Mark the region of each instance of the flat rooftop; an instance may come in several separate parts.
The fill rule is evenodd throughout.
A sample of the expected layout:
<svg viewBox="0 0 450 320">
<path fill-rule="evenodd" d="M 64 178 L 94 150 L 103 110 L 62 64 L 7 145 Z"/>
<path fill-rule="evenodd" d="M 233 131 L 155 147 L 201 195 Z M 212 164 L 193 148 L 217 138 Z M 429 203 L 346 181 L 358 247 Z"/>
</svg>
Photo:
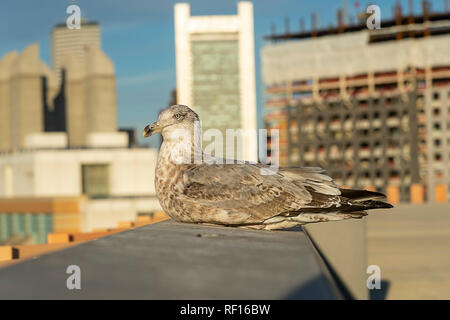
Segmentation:
<svg viewBox="0 0 450 320">
<path fill-rule="evenodd" d="M 328 270 L 305 233 L 298 229 L 287 231 L 262 231 L 177 223 L 172 221 L 165 221 L 88 242 L 0 269 L 0 299 L 338 299 L 343 298 Z M 66 286 L 67 277 L 71 276 L 65 272 L 70 265 L 78 265 L 81 270 L 81 290 L 69 290 Z"/>
</svg>

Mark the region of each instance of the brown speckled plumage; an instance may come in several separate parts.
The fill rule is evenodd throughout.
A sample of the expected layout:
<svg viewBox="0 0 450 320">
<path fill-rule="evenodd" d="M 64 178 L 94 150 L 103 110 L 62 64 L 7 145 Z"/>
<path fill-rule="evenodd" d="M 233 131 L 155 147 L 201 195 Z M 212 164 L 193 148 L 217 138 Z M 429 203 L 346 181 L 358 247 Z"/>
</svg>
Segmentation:
<svg viewBox="0 0 450 320">
<path fill-rule="evenodd" d="M 164 138 L 157 164 L 155 182 L 158 199 L 164 211 L 175 220 L 193 223 L 203 223 L 264 229 L 276 229 L 292 227 L 299 224 L 354 218 L 360 218 L 366 214 L 364 210 L 378 208 L 388 208 L 393 206 L 381 201 L 372 200 L 385 196 L 379 193 L 362 190 L 340 189 L 321 168 L 312 167 L 298 168 L 281 168 L 272 174 L 261 175 L 261 169 L 269 167 L 263 164 L 214 164 L 204 163 L 205 156 L 198 145 L 193 142 L 200 138 L 194 134 L 194 129 L 199 119 L 196 113 L 186 106 L 176 105 L 163 110 L 155 124 L 147 126 L 144 130 L 144 137 L 151 135 L 155 132 L 161 132 Z M 179 151 L 180 147 L 190 151 L 185 153 Z M 185 133 L 180 135 L 180 130 Z"/>
</svg>

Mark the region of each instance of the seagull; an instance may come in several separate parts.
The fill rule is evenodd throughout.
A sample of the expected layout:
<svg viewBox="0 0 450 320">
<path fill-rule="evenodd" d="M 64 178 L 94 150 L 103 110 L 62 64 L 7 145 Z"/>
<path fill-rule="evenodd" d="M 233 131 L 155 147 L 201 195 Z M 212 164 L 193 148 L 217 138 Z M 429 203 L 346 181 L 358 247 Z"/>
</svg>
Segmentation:
<svg viewBox="0 0 450 320">
<path fill-rule="evenodd" d="M 203 153 L 201 146 L 200 121 L 199 116 L 186 105 L 173 105 L 161 111 L 156 122 L 145 127 L 142 133 L 144 138 L 161 132 L 163 140 L 158 157 L 155 178 L 156 194 L 162 208 L 171 218 L 179 222 L 270 230 L 290 228 L 305 224 L 365 217 L 367 209 L 392 208 L 388 203 L 377 200 L 386 197 L 381 193 L 364 190 L 343 189 L 338 187 L 321 167 L 281 167 L 275 170 L 267 164 L 244 162 L 228 161 Z"/>
</svg>

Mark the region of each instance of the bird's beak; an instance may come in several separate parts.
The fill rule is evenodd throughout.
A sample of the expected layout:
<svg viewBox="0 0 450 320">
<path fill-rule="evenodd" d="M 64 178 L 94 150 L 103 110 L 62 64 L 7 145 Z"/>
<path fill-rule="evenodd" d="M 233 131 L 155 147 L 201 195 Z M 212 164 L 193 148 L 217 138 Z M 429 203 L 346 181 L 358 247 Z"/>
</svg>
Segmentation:
<svg viewBox="0 0 450 320">
<path fill-rule="evenodd" d="M 142 135 L 144 138 L 152 136 L 154 133 L 158 133 L 162 131 L 163 127 L 157 122 L 154 123 L 146 126 L 143 130 Z"/>
</svg>

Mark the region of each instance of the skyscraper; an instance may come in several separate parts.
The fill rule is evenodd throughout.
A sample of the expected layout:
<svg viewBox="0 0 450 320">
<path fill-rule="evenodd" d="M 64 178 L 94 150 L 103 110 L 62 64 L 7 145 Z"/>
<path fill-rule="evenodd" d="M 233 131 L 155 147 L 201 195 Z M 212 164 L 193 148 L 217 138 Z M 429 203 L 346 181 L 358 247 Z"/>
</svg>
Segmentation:
<svg viewBox="0 0 450 320">
<path fill-rule="evenodd" d="M 111 134 L 117 134 L 116 86 L 114 64 L 111 60 L 100 48 L 99 27 L 97 23 L 83 22 L 81 30 L 71 30 L 62 24 L 56 25 L 52 32 L 52 63 L 55 69 L 49 68 L 39 57 L 39 47 L 37 43 L 29 46 L 21 53 L 11 52 L 0 59 L 0 133 L 2 138 L 0 144 L 0 152 L 27 148 L 36 140 L 49 139 L 50 135 L 39 135 L 48 132 L 67 132 L 66 138 L 70 147 L 80 147 L 95 144 L 100 141 L 113 139 Z"/>
<path fill-rule="evenodd" d="M 1 138 L 0 151 L 9 151 L 19 149 L 25 147 L 28 135 L 38 132 L 44 131 L 44 118 L 43 109 L 44 97 L 42 88 L 43 86 L 43 79 L 48 80 L 48 92 L 50 97 L 54 92 L 54 88 L 56 84 L 55 79 L 51 79 L 47 77 L 48 70 L 43 62 L 39 60 L 39 48 L 38 44 L 32 44 L 24 49 L 22 53 L 11 52 L 5 55 L 0 61 L 0 128 Z"/>
<path fill-rule="evenodd" d="M 54 71 L 39 58 L 39 44 L 31 44 L 21 52 L 11 52 L 0 58 L 0 198 L 7 198 L 6 203 L 14 203 L 14 207 L 0 208 L 0 244 L 21 243 L 44 243 L 51 232 L 84 231 L 115 227 L 122 220 L 136 220 L 138 214 L 147 214 L 160 209 L 153 184 L 157 151 L 153 149 L 136 148 L 129 144 L 128 133 L 117 131 L 116 81 L 114 63 L 99 46 L 98 25 L 82 24 L 82 30 L 70 30 L 61 25 L 55 27 L 52 34 L 53 58 Z M 52 205 L 41 207 L 42 201 L 52 203 L 63 197 L 74 198 L 75 204 L 62 214 Z M 23 204 L 29 202 L 31 210 L 22 210 Z"/>
<path fill-rule="evenodd" d="M 11 112 L 10 99 L 10 90 L 11 82 L 10 84 L 11 72 L 12 66 L 17 58 L 18 53 L 14 51 L 9 53 L 0 59 L 0 138 L 0 151 L 6 151 L 11 149 L 11 121 L 10 116 Z"/>
<path fill-rule="evenodd" d="M 191 16 L 189 3 L 175 4 L 175 32 L 177 87 L 177 99 L 178 103 L 190 106 L 198 113 L 202 121 L 203 132 L 208 129 L 212 128 L 220 130 L 225 138 L 225 129 L 241 129 L 250 135 L 244 137 L 242 154 L 245 159 L 255 161 L 257 157 L 255 73 L 254 57 L 253 16 L 253 7 L 251 2 L 238 2 L 238 15 L 202 16 Z"/>
<path fill-rule="evenodd" d="M 53 29 L 51 34 L 52 50 L 52 66 L 57 75 L 59 80 L 64 82 L 62 88 L 70 98 L 66 102 L 67 128 L 70 146 L 81 146 L 88 143 L 88 135 L 94 132 L 113 132 L 117 131 L 116 106 L 116 96 L 114 64 L 101 49 L 100 25 L 96 22 L 83 20 L 80 29 L 68 29 L 65 23 L 57 24 Z M 61 74 L 64 67 L 65 73 Z"/>
<path fill-rule="evenodd" d="M 65 55 L 70 54 L 74 54 L 76 58 L 82 65 L 85 61 L 86 57 L 85 47 L 92 46 L 101 48 L 100 27 L 98 23 L 84 20 L 82 20 L 80 29 L 68 29 L 65 23 L 57 24 L 53 29 L 51 35 L 51 54 L 53 71 L 54 70 L 57 74 L 59 80 L 61 76 L 61 67 Z"/>
</svg>

